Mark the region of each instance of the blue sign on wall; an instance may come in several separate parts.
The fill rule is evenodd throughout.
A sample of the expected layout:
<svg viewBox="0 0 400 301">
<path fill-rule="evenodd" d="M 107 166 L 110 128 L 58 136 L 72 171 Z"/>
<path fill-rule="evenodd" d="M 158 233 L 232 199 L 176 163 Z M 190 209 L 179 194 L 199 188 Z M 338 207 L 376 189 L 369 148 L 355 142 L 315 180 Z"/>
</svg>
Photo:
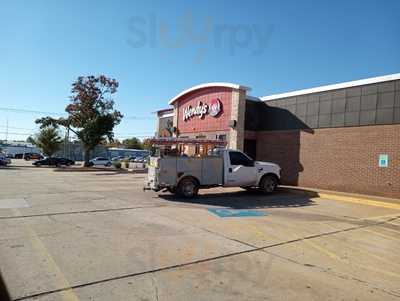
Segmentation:
<svg viewBox="0 0 400 301">
<path fill-rule="evenodd" d="M 388 167 L 388 155 L 386 154 L 380 154 L 379 157 L 379 163 L 378 161 L 379 167 Z"/>
<path fill-rule="evenodd" d="M 209 211 L 218 216 L 223 218 L 228 217 L 253 217 L 266 216 L 267 214 L 266 212 L 257 210 L 250 210 L 242 209 L 238 210 L 238 209 L 217 208 L 208 208 L 208 212 Z"/>
</svg>

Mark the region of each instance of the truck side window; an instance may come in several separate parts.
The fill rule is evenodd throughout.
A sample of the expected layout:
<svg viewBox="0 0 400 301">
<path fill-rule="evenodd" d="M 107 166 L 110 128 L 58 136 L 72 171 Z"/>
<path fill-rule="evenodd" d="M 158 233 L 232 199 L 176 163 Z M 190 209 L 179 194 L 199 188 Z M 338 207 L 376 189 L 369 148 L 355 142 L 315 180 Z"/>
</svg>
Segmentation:
<svg viewBox="0 0 400 301">
<path fill-rule="evenodd" d="M 253 161 L 243 154 L 239 152 L 230 151 L 229 154 L 230 160 L 230 164 L 233 165 L 254 166 L 253 165 Z"/>
</svg>

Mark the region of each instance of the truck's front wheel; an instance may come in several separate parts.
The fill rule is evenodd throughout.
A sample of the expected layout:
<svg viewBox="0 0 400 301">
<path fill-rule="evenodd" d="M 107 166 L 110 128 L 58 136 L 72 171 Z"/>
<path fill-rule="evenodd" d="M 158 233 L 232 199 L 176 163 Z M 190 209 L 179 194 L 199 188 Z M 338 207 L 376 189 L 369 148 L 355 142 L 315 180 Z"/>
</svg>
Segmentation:
<svg viewBox="0 0 400 301">
<path fill-rule="evenodd" d="M 261 179 L 259 187 L 262 192 L 267 193 L 272 193 L 276 188 L 278 184 L 278 182 L 277 178 L 273 175 L 266 175 Z"/>
<path fill-rule="evenodd" d="M 198 192 L 199 186 L 198 188 L 198 184 L 196 180 L 192 178 L 183 178 L 179 183 L 178 188 L 177 186 L 177 191 L 179 195 L 186 198 L 190 198 L 196 196 Z"/>
</svg>

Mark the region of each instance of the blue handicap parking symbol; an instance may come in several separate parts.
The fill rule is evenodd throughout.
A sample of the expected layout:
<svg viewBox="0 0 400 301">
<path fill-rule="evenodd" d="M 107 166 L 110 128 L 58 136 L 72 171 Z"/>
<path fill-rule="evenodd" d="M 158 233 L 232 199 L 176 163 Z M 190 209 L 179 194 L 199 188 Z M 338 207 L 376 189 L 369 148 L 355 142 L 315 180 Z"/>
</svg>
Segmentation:
<svg viewBox="0 0 400 301">
<path fill-rule="evenodd" d="M 257 210 L 236 209 L 216 208 L 208 208 L 208 212 L 209 211 L 218 216 L 223 218 L 228 217 L 253 217 L 266 216 L 267 214 L 266 212 Z"/>
</svg>

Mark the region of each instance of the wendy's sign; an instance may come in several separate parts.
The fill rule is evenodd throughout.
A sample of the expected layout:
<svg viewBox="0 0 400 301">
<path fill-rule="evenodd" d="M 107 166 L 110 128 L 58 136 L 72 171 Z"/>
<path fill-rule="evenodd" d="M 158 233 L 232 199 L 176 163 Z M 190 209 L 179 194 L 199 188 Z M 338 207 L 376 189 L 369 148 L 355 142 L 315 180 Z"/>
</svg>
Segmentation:
<svg viewBox="0 0 400 301">
<path fill-rule="evenodd" d="M 211 100 L 209 104 L 201 102 L 200 100 L 197 105 L 198 106 L 193 107 L 190 105 L 187 107 L 183 109 L 183 120 L 186 121 L 190 119 L 195 116 L 197 116 L 201 119 L 202 118 L 206 115 L 208 114 L 213 117 L 217 117 L 221 111 L 222 109 L 222 104 L 220 100 L 221 99 L 215 98 Z"/>
</svg>

